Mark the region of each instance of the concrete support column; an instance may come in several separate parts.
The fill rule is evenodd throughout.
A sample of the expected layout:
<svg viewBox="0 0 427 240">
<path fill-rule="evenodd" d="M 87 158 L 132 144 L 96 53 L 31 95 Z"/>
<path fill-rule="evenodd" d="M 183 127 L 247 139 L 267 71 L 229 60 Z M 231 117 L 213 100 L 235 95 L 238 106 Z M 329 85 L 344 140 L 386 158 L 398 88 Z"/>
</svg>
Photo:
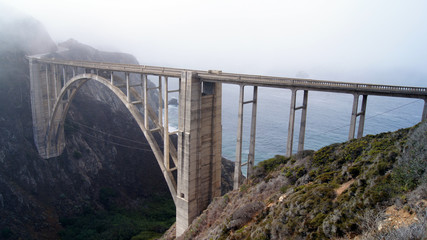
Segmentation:
<svg viewBox="0 0 427 240">
<path fill-rule="evenodd" d="M 58 86 L 59 88 L 60 86 L 60 79 L 59 72 L 57 68 L 58 66 L 54 64 L 50 64 L 50 74 L 48 75 L 47 82 L 47 90 L 49 114 L 49 122 L 53 117 L 53 110 L 57 96 L 56 94 Z M 56 149 L 55 145 L 59 143 L 58 142 L 56 138 L 52 140 L 52 137 L 54 134 L 49 134 L 46 140 L 46 151 L 49 157 L 53 155 L 55 155 L 57 147 Z M 51 125 L 55 125 L 54 121 L 53 124 Z M 48 126 L 49 128 L 49 123 Z M 57 133 L 55 136 L 56 137 Z"/>
<path fill-rule="evenodd" d="M 241 168 L 242 150 L 242 146 L 243 124 L 243 120 L 244 90 L 244 85 L 240 85 L 239 105 L 238 116 L 237 136 L 236 147 L 236 158 L 235 162 L 234 181 L 233 188 L 234 190 L 238 189 L 241 181 Z"/>
<path fill-rule="evenodd" d="M 62 73 L 63 79 L 63 83 L 62 87 L 65 86 L 67 79 L 66 72 L 66 68 L 65 70 L 66 66 L 64 66 L 66 65 L 62 66 Z"/>
<path fill-rule="evenodd" d="M 212 111 L 212 128 L 211 135 L 212 133 L 211 148 L 211 171 L 211 181 L 210 183 L 212 187 L 210 198 L 210 202 L 216 197 L 221 196 L 221 179 L 222 145 L 222 83 L 215 83 L 214 86 L 215 88 L 212 102 L 213 106 L 211 107 Z M 209 115 L 203 113 L 202 115 L 205 119 L 209 117 Z"/>
<path fill-rule="evenodd" d="M 162 96 L 162 83 L 161 76 L 159 76 L 158 85 L 158 92 L 159 98 L 158 107 L 159 105 L 158 114 L 158 125 L 161 126 L 163 125 L 163 119 L 162 115 L 163 111 L 162 102 L 163 101 Z"/>
<path fill-rule="evenodd" d="M 196 73 L 192 72 L 183 72 L 181 76 L 181 81 L 179 103 L 178 151 L 178 167 L 176 209 L 176 235 L 180 236 L 197 216 L 204 210 L 213 198 L 220 195 L 220 185 L 221 177 L 220 173 L 221 165 L 221 87 L 220 83 L 209 83 L 214 87 L 214 92 L 202 96 L 201 87 L 201 82 Z"/>
<path fill-rule="evenodd" d="M 289 157 L 292 155 L 293 141 L 294 130 L 295 116 L 296 96 L 296 89 L 291 89 L 292 93 L 291 98 L 290 110 L 289 119 L 288 134 L 287 141 L 286 156 Z"/>
<path fill-rule="evenodd" d="M 176 208 L 176 235 L 179 236 L 184 232 L 198 214 L 197 189 L 198 164 L 199 154 L 199 139 L 200 109 L 201 95 L 200 82 L 195 73 L 191 72 L 183 72 L 182 77 L 181 88 L 182 92 L 180 96 L 179 107 L 179 127 L 178 150 L 178 169 Z"/>
<path fill-rule="evenodd" d="M 427 99 L 424 99 L 424 106 L 422 115 L 421 120 L 422 121 L 423 121 L 427 119 Z"/>
<path fill-rule="evenodd" d="M 54 90 L 53 93 L 54 99 L 56 99 L 58 95 L 58 87 L 60 91 L 61 87 L 61 83 L 59 74 L 60 73 L 56 74 L 56 66 L 54 67 L 53 82 L 53 86 Z M 54 100 L 53 102 L 55 102 Z"/>
<path fill-rule="evenodd" d="M 126 86 L 126 90 L 127 102 L 130 102 L 130 90 L 129 77 L 129 73 L 126 72 L 125 74 Z"/>
<path fill-rule="evenodd" d="M 359 118 L 359 122 L 357 138 L 359 138 L 363 137 L 364 126 L 366 113 L 367 99 L 367 95 L 363 95 L 362 102 L 361 111 L 362 112 L 358 113 Z"/>
<path fill-rule="evenodd" d="M 143 102 L 144 108 L 144 121 L 145 129 L 149 129 L 148 111 L 148 79 L 146 74 L 143 74 L 143 89 L 144 95 L 143 93 L 144 99 L 144 104 Z"/>
<path fill-rule="evenodd" d="M 60 93 L 63 86 L 65 86 L 66 79 L 65 78 L 65 67 L 61 65 L 53 65 L 53 76 L 51 84 L 54 88 L 51 93 L 51 113 L 54 114 L 54 109 L 55 103 L 58 103 L 56 109 L 57 113 L 55 116 L 51 115 L 50 120 L 50 127 L 52 132 L 48 138 L 48 144 L 50 156 L 54 156 L 59 155 L 62 151 L 65 145 L 65 137 L 63 127 L 65 127 L 61 123 L 61 115 L 63 114 L 58 114 L 64 111 L 65 102 L 58 99 Z"/>
<path fill-rule="evenodd" d="M 257 105 L 258 87 L 254 85 L 253 90 L 252 113 L 251 122 L 250 140 L 249 151 L 248 159 L 247 172 L 247 179 L 249 179 L 253 174 L 254 161 L 255 149 L 256 128 L 256 123 Z"/>
<path fill-rule="evenodd" d="M 54 80 L 54 85 L 53 83 L 54 88 L 51 97 L 52 95 L 52 102 L 55 103 L 59 93 L 63 85 L 62 77 L 61 77 L 63 72 L 61 71 L 62 67 L 61 65 L 56 65 L 55 67 L 55 71 L 56 73 L 53 80 Z M 53 109 L 53 104 L 52 107 Z"/>
<path fill-rule="evenodd" d="M 356 126 L 357 112 L 358 108 L 358 104 L 359 96 L 358 94 L 354 94 L 354 98 L 352 110 L 351 120 L 350 125 L 349 136 L 348 140 L 354 139 L 355 132 Z"/>
<path fill-rule="evenodd" d="M 164 116 L 164 160 L 164 164 L 167 170 L 171 169 L 170 168 L 169 153 L 169 130 L 168 126 L 169 122 L 168 111 L 168 78 L 164 76 L 164 111 L 165 109 Z"/>
<path fill-rule="evenodd" d="M 143 74 L 140 74 L 140 81 L 139 88 L 140 86 L 139 93 L 139 99 L 141 102 L 141 103 L 143 107 L 144 101 L 144 87 Z"/>
<path fill-rule="evenodd" d="M 47 108 L 48 117 L 50 118 L 51 114 L 51 105 L 50 82 L 52 78 L 54 78 L 55 73 L 54 70 L 54 65 L 46 65 L 46 78 L 45 76 L 46 86 L 47 106 L 48 110 Z"/>
<path fill-rule="evenodd" d="M 304 150 L 305 134 L 306 125 L 307 109 L 308 94 L 308 90 L 304 90 L 303 100 L 303 104 L 301 107 L 302 110 L 301 115 L 301 119 L 299 137 L 298 152 L 302 152 Z"/>
</svg>

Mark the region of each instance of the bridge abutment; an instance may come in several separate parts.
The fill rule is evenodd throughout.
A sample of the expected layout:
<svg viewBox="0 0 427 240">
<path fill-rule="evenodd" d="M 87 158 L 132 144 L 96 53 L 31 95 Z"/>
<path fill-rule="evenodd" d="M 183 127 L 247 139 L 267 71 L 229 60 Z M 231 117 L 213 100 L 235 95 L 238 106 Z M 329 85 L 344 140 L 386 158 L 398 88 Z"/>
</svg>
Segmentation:
<svg viewBox="0 0 427 240">
<path fill-rule="evenodd" d="M 63 127 L 58 125 L 58 128 L 49 128 L 49 124 L 59 124 L 60 120 L 57 116 L 52 122 L 51 118 L 53 114 L 53 107 L 56 101 L 56 98 L 61 88 L 61 83 L 59 81 L 58 75 L 54 66 L 52 65 L 40 64 L 30 58 L 29 61 L 31 82 L 30 80 L 33 127 L 34 138 L 35 144 L 41 157 L 45 158 L 45 159 L 58 156 L 63 150 L 65 146 L 65 141 Z M 54 131 L 52 135 L 54 139 L 48 139 L 48 131 Z M 57 110 L 61 111 L 62 107 Z"/>
<path fill-rule="evenodd" d="M 191 223 L 208 205 L 214 197 L 220 196 L 221 178 L 221 146 L 222 138 L 221 115 L 221 84 L 217 83 L 201 82 L 196 73 L 192 72 L 183 72 L 181 78 L 181 88 L 179 110 L 180 114 L 179 123 L 178 152 L 178 185 L 176 203 L 176 235 L 179 236 L 186 230 Z"/>
</svg>

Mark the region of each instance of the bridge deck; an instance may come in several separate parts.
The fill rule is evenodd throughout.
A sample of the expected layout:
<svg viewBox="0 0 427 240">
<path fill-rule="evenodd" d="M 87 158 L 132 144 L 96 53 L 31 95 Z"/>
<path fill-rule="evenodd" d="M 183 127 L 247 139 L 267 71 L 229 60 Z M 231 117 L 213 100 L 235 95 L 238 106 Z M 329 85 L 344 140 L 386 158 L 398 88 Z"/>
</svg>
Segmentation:
<svg viewBox="0 0 427 240">
<path fill-rule="evenodd" d="M 398 97 L 427 99 L 427 88 L 402 86 L 382 85 L 331 81 L 321 80 L 278 77 L 255 75 L 227 73 L 211 73 L 207 71 L 151 66 L 127 64 L 108 63 L 79 61 L 71 61 L 54 59 L 36 58 L 39 62 L 95 69 L 113 71 L 137 73 L 175 77 L 180 78 L 183 71 L 191 71 L 196 72 L 202 81 L 217 82 L 242 85 L 246 85 L 268 87 L 307 90 L 321 91 L 343 93 L 356 93 L 362 95 L 374 95 Z"/>
</svg>

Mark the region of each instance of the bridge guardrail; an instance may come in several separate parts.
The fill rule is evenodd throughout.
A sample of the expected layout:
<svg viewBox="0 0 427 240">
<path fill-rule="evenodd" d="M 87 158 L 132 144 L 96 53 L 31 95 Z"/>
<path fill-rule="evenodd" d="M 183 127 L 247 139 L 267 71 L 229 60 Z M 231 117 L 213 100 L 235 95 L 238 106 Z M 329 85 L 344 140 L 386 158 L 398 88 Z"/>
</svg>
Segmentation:
<svg viewBox="0 0 427 240">
<path fill-rule="evenodd" d="M 94 62 L 82 61 L 70 61 L 57 59 L 41 58 L 36 58 L 37 61 L 50 64 L 54 64 L 111 71 L 119 71 L 146 74 L 159 75 L 180 78 L 183 71 L 192 71 L 197 73 L 202 80 L 235 84 L 254 85 L 260 86 L 286 88 L 296 88 L 308 90 L 330 91 L 335 92 L 352 93 L 350 92 L 364 93 L 376 95 L 383 95 L 427 99 L 427 88 L 418 87 L 400 86 L 345 82 L 308 79 L 304 79 L 280 77 L 241 74 L 227 73 L 223 73 L 219 71 L 213 73 L 208 71 L 174 68 L 152 66 L 128 64 Z"/>
</svg>

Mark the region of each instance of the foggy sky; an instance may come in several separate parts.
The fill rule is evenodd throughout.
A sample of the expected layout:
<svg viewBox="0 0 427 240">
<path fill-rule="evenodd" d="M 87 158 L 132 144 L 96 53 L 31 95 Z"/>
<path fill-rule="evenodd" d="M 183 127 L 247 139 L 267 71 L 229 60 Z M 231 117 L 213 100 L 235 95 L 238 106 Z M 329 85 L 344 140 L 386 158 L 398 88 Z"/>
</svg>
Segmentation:
<svg viewBox="0 0 427 240">
<path fill-rule="evenodd" d="M 220 69 L 227 72 L 234 72 L 294 77 L 300 71 L 306 72 L 309 77 L 329 80 L 426 86 L 427 68 L 427 1 L 421 0 L 406 1 L 402 0 L 343 0 L 253 1 L 207 0 L 168 1 L 152 0 L 147 1 L 115 0 L 66 0 L 62 1 L 40 0 L 0 0 L 0 3 L 6 4 L 32 16 L 42 22 L 54 41 L 59 42 L 72 38 L 102 50 L 127 52 L 135 55 L 141 64 L 206 70 L 211 69 Z"/>
</svg>

